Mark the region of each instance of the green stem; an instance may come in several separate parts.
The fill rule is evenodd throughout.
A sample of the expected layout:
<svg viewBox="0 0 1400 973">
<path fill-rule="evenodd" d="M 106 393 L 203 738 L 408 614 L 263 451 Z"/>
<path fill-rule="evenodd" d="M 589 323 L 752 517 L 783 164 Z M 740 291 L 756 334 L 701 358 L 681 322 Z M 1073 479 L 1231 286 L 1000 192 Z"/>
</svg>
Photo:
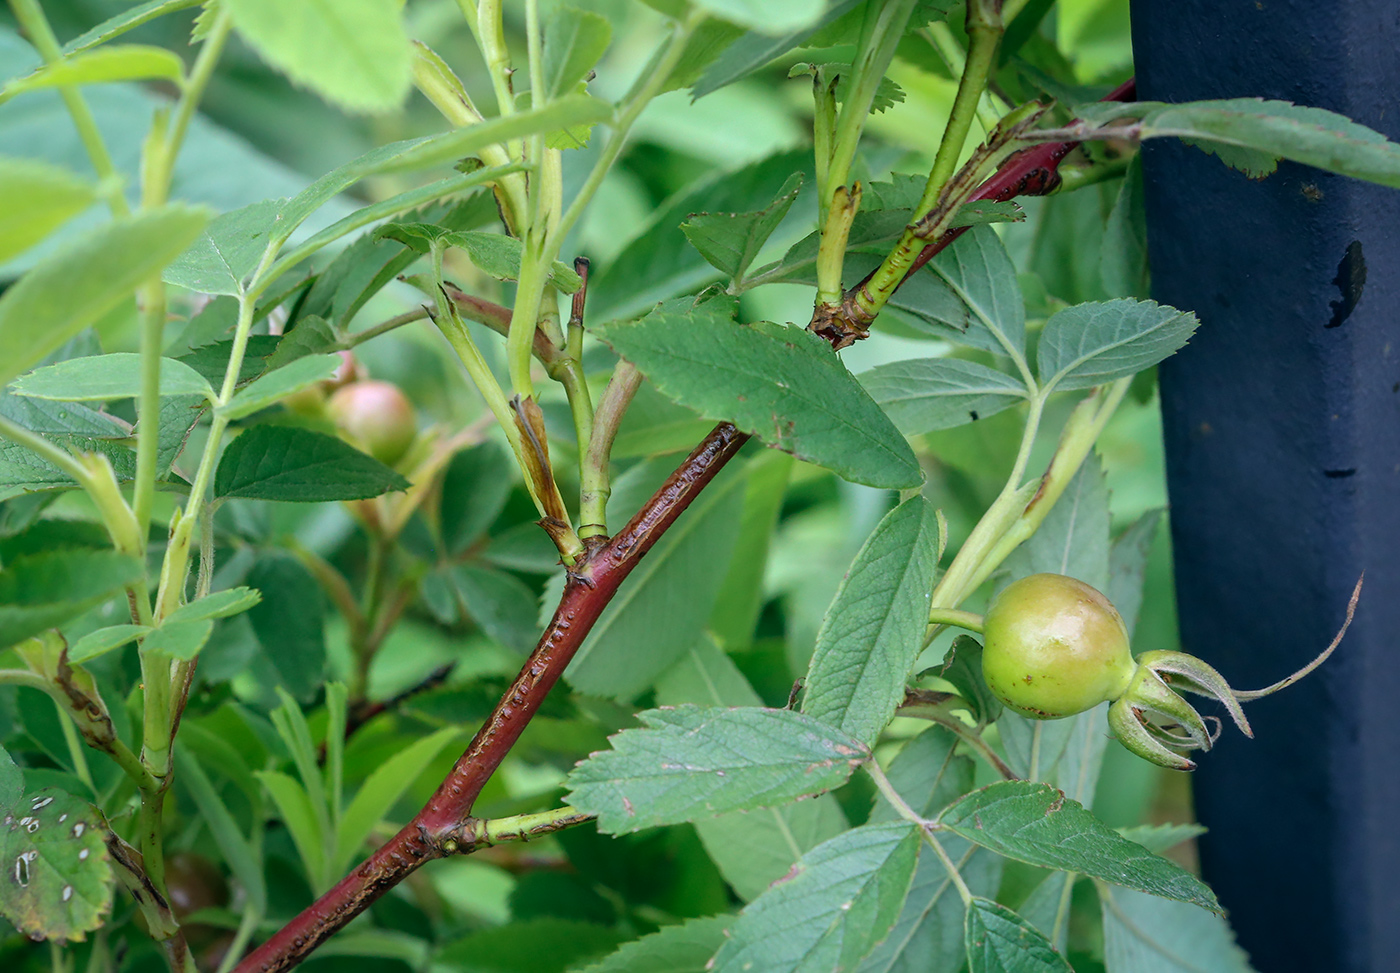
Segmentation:
<svg viewBox="0 0 1400 973">
<path fill-rule="evenodd" d="M 976 613 L 948 608 L 933 608 L 930 612 L 929 623 L 942 626 L 951 625 L 979 634 L 983 633 L 983 616 Z"/>
<path fill-rule="evenodd" d="M 846 97 L 841 106 L 835 129 L 826 183 L 819 188 L 830 201 L 838 187 L 845 186 L 879 84 L 887 72 L 905 28 L 915 6 L 915 0 L 896 0 L 880 5 L 871 5 L 859 39 Z"/>
<path fill-rule="evenodd" d="M 543 301 L 543 293 L 548 280 L 547 268 L 553 257 L 545 255 L 550 248 L 545 228 L 537 222 L 532 224 L 524 242 L 520 273 L 507 340 L 507 360 L 512 392 L 523 399 L 533 397 L 534 392 L 531 369 L 533 343 Z"/>
<path fill-rule="evenodd" d="M 1072 899 L 1072 893 L 1077 874 L 1073 872 L 1066 872 L 1064 886 L 1057 909 L 1056 916 L 1052 927 L 1050 940 L 1052 944 L 1058 943 L 1064 938 L 1069 917 Z"/>
<path fill-rule="evenodd" d="M 488 820 L 474 819 L 464 828 L 463 839 L 459 844 L 459 850 L 466 852 L 473 851 L 482 846 L 517 840 L 524 841 L 593 820 L 594 816 L 570 806 L 565 806 L 547 811 Z"/>
<path fill-rule="evenodd" d="M 1006 483 L 998 497 L 982 516 L 933 591 L 930 614 L 947 609 L 955 609 L 977 586 L 972 580 L 979 575 L 994 546 L 1020 515 L 1030 497 L 1021 483 L 1038 430 L 1044 406 L 1044 395 L 1032 398 L 1017 457 Z"/>
<path fill-rule="evenodd" d="M 593 428 L 581 464 L 580 537 L 607 536 L 606 508 L 610 495 L 610 458 L 612 447 L 623 417 L 642 380 L 642 374 L 630 363 L 620 360 L 594 414 Z"/>
<path fill-rule="evenodd" d="M 1005 779 L 1016 779 L 1015 773 L 991 747 L 977 730 L 964 723 L 950 711 L 954 708 L 966 708 L 968 704 L 957 695 L 947 694 L 947 698 L 935 702 L 919 697 L 929 692 L 922 690 L 910 690 L 906 696 L 906 702 L 899 707 L 898 715 L 923 719 L 939 724 L 955 734 L 982 758 Z"/>
<path fill-rule="evenodd" d="M 524 456 L 524 446 L 513 412 L 502 388 L 483 357 L 458 313 L 454 302 L 448 299 L 441 286 L 441 249 L 434 248 L 434 280 L 439 283 L 436 296 L 437 312 L 432 320 L 451 345 L 465 368 L 470 379 L 501 427 L 522 470 L 528 469 Z M 546 506 L 531 478 L 526 476 L 526 485 L 541 516 L 546 516 Z"/>
<path fill-rule="evenodd" d="M 55 704 L 59 712 L 59 719 L 66 745 L 73 763 L 76 776 L 95 794 L 97 793 L 86 758 L 83 745 L 76 727 L 61 702 L 55 699 Z"/>
<path fill-rule="evenodd" d="M 142 856 L 143 866 L 147 878 L 165 900 L 170 901 L 164 878 L 163 820 L 162 809 L 169 779 L 156 787 L 142 790 L 137 818 L 138 846 Z M 146 704 L 149 708 L 149 699 Z"/>
<path fill-rule="evenodd" d="M 960 873 L 959 867 L 952 861 L 934 835 L 931 823 L 918 815 L 894 788 L 875 759 L 871 758 L 864 761 L 862 765 L 874 782 L 879 792 L 900 816 L 917 827 L 924 841 L 930 845 L 946 868 L 965 905 L 971 903 L 972 895 Z"/>
<path fill-rule="evenodd" d="M 971 904 L 973 896 L 961 874 L 958 866 L 950 857 L 932 832 L 928 827 L 923 827 L 921 831 L 922 836 L 943 864 L 959 893 L 965 908 Z"/>
<path fill-rule="evenodd" d="M 349 336 L 345 340 L 345 350 L 349 350 L 382 335 L 411 323 L 429 318 L 430 313 L 427 307 L 421 306 L 413 310 L 401 314 Z"/>
<path fill-rule="evenodd" d="M 616 119 L 609 138 L 578 194 L 560 219 L 554 235 L 558 242 L 564 241 L 584 211 L 624 147 L 631 128 L 641 113 L 657 94 L 683 55 L 691 35 L 706 16 L 703 11 L 693 10 L 676 28 L 663 55 L 643 72 L 626 99 L 626 105 Z"/>
<path fill-rule="evenodd" d="M 477 185 L 498 180 L 503 175 L 522 171 L 523 166 L 514 163 L 504 168 L 480 169 L 470 173 L 455 175 L 359 209 L 309 238 L 283 254 L 267 267 L 259 268 L 247 290 L 248 297 L 256 299 L 285 272 L 329 244 L 354 231 L 375 222 L 454 194 Z"/>
<path fill-rule="evenodd" d="M 140 335 L 141 369 L 141 388 L 137 403 L 137 450 L 133 508 L 143 543 L 148 535 L 156 483 L 160 425 L 160 371 L 166 320 L 166 288 L 158 276 L 142 288 L 143 305 Z M 143 164 L 142 208 L 160 206 L 167 200 L 175 163 L 192 119 L 224 48 L 231 29 L 231 20 L 227 10 L 221 8 L 203 45 L 176 107 L 172 122 L 161 137 L 163 126 L 157 125 L 147 142 Z"/>
<path fill-rule="evenodd" d="M 1077 406 L 1066 425 L 1055 453 L 1040 481 L 1038 489 L 1016 521 L 1003 533 L 972 578 L 969 592 L 982 583 L 1016 547 L 1033 535 L 1075 475 L 1128 390 L 1131 381 L 1130 376 L 1098 388 Z"/>
<path fill-rule="evenodd" d="M 873 320 L 897 287 L 922 248 L 928 229 L 920 226 L 920 221 L 935 207 L 953 175 L 968 134 L 977 116 L 977 108 L 994 66 L 1003 28 L 995 3 L 984 0 L 973 0 L 968 7 L 968 29 L 970 45 L 951 112 L 921 199 L 899 241 L 882 262 L 867 285 L 854 295 L 858 311 L 865 320 Z"/>
<path fill-rule="evenodd" d="M 509 53 L 504 36 L 501 0 L 482 0 L 478 7 L 475 23 L 471 25 L 484 59 L 496 96 L 499 115 L 506 116 L 515 113 L 514 95 L 510 80 L 511 70 Z M 518 153 L 518 143 L 510 147 L 511 154 Z"/>
<path fill-rule="evenodd" d="M 62 85 L 59 90 L 99 180 L 113 188 L 106 198 L 114 217 L 123 217 L 130 213 L 129 207 L 121 188 L 121 182 L 103 138 L 92 114 L 78 87 L 74 85 Z M 63 60 L 62 50 L 42 9 L 37 0 L 11 0 L 11 6 L 18 22 L 40 54 L 45 64 L 55 64 Z"/>
</svg>

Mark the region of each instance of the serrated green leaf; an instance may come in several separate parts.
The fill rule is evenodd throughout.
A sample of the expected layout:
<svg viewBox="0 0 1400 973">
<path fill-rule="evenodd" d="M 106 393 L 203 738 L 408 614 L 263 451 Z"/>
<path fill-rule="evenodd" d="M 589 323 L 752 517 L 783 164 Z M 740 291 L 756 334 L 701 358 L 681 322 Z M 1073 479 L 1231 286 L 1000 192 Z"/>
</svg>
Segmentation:
<svg viewBox="0 0 1400 973">
<path fill-rule="evenodd" d="M 10 388 L 18 395 L 57 401 L 106 401 L 138 397 L 141 392 L 141 355 L 134 353 L 112 353 L 103 355 L 71 359 L 38 369 L 15 380 Z M 199 396 L 212 399 L 214 394 L 209 382 L 189 365 L 176 359 L 161 358 L 159 392 L 162 397 L 179 396 Z"/>
<path fill-rule="evenodd" d="M 223 411 L 230 420 L 238 420 L 270 406 L 291 394 L 319 382 L 331 379 L 344 363 L 338 354 L 302 356 L 289 364 L 266 373 L 235 394 Z M 300 327 L 291 334 L 300 332 Z"/>
<path fill-rule="evenodd" d="M 846 830 L 849 824 L 834 795 L 824 794 L 778 807 L 731 813 L 693 823 L 702 843 L 721 875 L 743 901 L 752 901 L 790 871 L 794 863 L 808 850 Z M 673 706 L 689 703 L 702 706 L 762 706 L 762 701 L 732 661 L 709 636 L 701 636 L 690 649 L 657 683 L 657 700 L 660 705 Z"/>
<path fill-rule="evenodd" d="M 801 46 L 819 30 L 856 6 L 862 0 L 839 0 L 828 8 L 814 23 L 799 29 L 776 35 L 770 32 L 749 31 L 729 45 L 694 86 L 693 96 L 697 99 L 744 77 L 791 50 Z"/>
<path fill-rule="evenodd" d="M 963 938 L 965 912 L 962 902 L 945 866 L 931 853 L 920 857 L 902 912 L 889 933 L 857 968 L 858 973 L 964 973 L 966 954 Z M 965 883 L 974 895 L 990 896 L 996 893 L 1001 876 L 1003 858 L 955 838 L 940 838 L 941 842 L 959 869 Z"/>
<path fill-rule="evenodd" d="M 1024 306 L 1014 265 L 996 233 L 988 227 L 974 227 L 930 262 L 936 292 L 941 292 L 939 301 L 925 300 L 920 320 L 934 327 L 936 333 L 997 354 L 1024 354 L 1025 320 Z M 931 282 L 928 276 L 923 276 L 925 285 Z"/>
<path fill-rule="evenodd" d="M 548 98 L 553 98 L 573 90 L 589 73 L 605 53 L 611 38 L 611 28 L 607 19 L 600 14 L 569 7 L 559 7 L 545 24 L 543 40 L 543 65 L 544 89 Z"/>
<path fill-rule="evenodd" d="M 165 281 L 197 292 L 235 296 L 243 292 L 248 277 L 253 273 L 280 227 L 285 200 L 264 200 L 218 216 L 204 230 L 196 240 L 167 267 L 163 275 Z"/>
<path fill-rule="evenodd" d="M 1185 841 L 1198 837 L 1206 833 L 1208 829 L 1198 824 L 1181 824 L 1142 825 L 1129 828 L 1119 829 L 1123 836 L 1143 846 L 1156 853 L 1162 853 Z"/>
<path fill-rule="evenodd" d="M 1073 973 L 1072 968 L 1062 955 L 1056 952 L 1045 936 L 1010 909 L 986 898 L 974 897 L 966 912 L 965 941 L 969 973 Z"/>
<path fill-rule="evenodd" d="M 0 157 L 0 262 L 6 261 L 37 243 L 70 218 L 87 209 L 97 197 L 96 189 L 92 184 L 66 169 L 39 160 Z"/>
<path fill-rule="evenodd" d="M 213 631 L 213 621 L 208 617 L 185 620 L 168 619 L 144 638 L 142 644 L 142 652 L 157 653 L 186 661 L 194 659 L 208 641 Z"/>
<path fill-rule="evenodd" d="M 408 481 L 386 465 L 334 437 L 295 427 L 257 426 L 239 435 L 225 450 L 216 472 L 214 488 L 217 496 L 300 502 L 318 502 L 363 499 L 410 487 Z"/>
<path fill-rule="evenodd" d="M 1038 346 L 1037 367 L 1043 386 L 1062 390 L 1087 388 L 1130 375 L 1156 364 L 1184 346 L 1200 322 L 1195 315 L 1153 302 L 1117 299 L 1112 301 L 1082 304 L 1057 312 L 1047 321 Z"/>
<path fill-rule="evenodd" d="M 150 626 L 129 624 L 120 624 L 99 629 L 84 636 L 70 646 L 68 652 L 68 661 L 76 666 L 121 647 L 143 636 L 152 630 Z"/>
<path fill-rule="evenodd" d="M 890 78 L 886 76 L 880 78 L 870 104 L 870 114 L 882 113 L 905 100 L 906 94 L 901 86 Z M 843 64 L 837 63 L 830 66 L 841 70 L 835 93 L 835 101 L 843 104 L 847 100 L 850 84 L 850 63 Z"/>
<path fill-rule="evenodd" d="M 903 360 L 879 366 L 858 376 L 863 386 L 905 435 L 918 435 L 938 429 L 949 428 L 988 417 L 1025 399 L 1028 393 L 1023 383 L 1008 375 L 976 362 L 949 358 Z"/>
<path fill-rule="evenodd" d="M 1120 614 L 1130 635 L 1134 630 L 1143 599 L 1143 587 L 1149 554 L 1164 510 L 1157 508 L 1146 512 L 1120 534 L 1112 543 L 1109 553 L 1109 577 L 1104 592 Z"/>
<path fill-rule="evenodd" d="M 1225 920 L 1187 905 L 1132 891 L 1100 886 L 1106 968 L 1113 973 L 1254 973 L 1246 954 L 1235 942 L 1233 934 Z"/>
<path fill-rule="evenodd" d="M 618 834 L 741 810 L 775 805 L 840 786 L 869 751 L 858 741 L 802 715 L 787 710 L 686 707 L 645 711 L 637 715 L 644 728 L 623 731 L 612 738 L 613 750 L 594 754 L 574 769 L 569 778 L 569 804 L 599 816 L 599 829 Z"/>
<path fill-rule="evenodd" d="M 964 953 L 961 934 L 964 918 L 962 902 L 945 866 L 934 854 L 921 856 L 904 906 L 890 933 L 859 966 L 860 973 L 956 973 L 962 965 Z M 972 786 L 974 767 L 969 757 L 956 755 L 957 738 L 944 727 L 931 726 L 906 744 L 885 771 L 892 786 L 921 817 L 930 818 Z M 1002 859 L 959 838 L 941 835 L 940 844 L 957 866 L 965 884 L 976 895 L 994 895 L 1000 879 Z M 897 822 L 901 815 L 885 800 L 877 799 L 870 818 L 871 823 Z"/>
<path fill-rule="evenodd" d="M 262 593 L 262 601 L 248 610 L 248 619 L 265 656 L 293 697 L 305 701 L 315 693 L 323 681 L 326 658 L 324 623 L 325 603 L 321 588 L 305 567 L 290 554 L 276 551 L 260 555 L 246 577 L 247 584 Z"/>
<path fill-rule="evenodd" d="M 452 556 L 460 555 L 489 528 L 503 509 L 517 475 L 515 465 L 506 450 L 492 441 L 487 441 L 456 453 L 450 462 L 443 477 L 439 518 L 442 538 Z"/>
<path fill-rule="evenodd" d="M 30 938 L 62 941 L 84 941 L 86 933 L 99 927 L 111 908 L 114 878 L 105 839 L 106 825 L 96 808 L 60 790 L 42 790 L 0 810 L 0 859 L 6 866 L 0 881 L 0 914 Z"/>
<path fill-rule="evenodd" d="M 451 725 L 415 741 L 395 754 L 394 759 L 383 763 L 370 774 L 340 818 L 335 837 L 335 848 L 327 874 L 339 875 L 345 872 L 380 821 L 393 807 L 442 749 L 461 735 L 461 729 Z"/>
<path fill-rule="evenodd" d="M 209 220 L 207 209 L 173 205 L 149 210 L 132 217 L 103 224 L 39 260 L 32 269 L 0 295 L 0 385 L 4 385 L 39 362 L 120 303 L 188 246 Z"/>
<path fill-rule="evenodd" d="M 311 304 L 315 289 L 314 285 L 303 306 L 303 313 L 298 315 L 295 327 L 283 335 L 275 350 L 267 359 L 268 372 L 281 369 L 310 355 L 327 354 L 340 340 L 334 327 L 323 318 L 306 310 L 306 304 Z M 322 282 L 319 276 L 316 283 Z"/>
<path fill-rule="evenodd" d="M 1110 297 L 1144 298 L 1148 292 L 1147 238 L 1143 180 L 1140 154 L 1132 159 L 1104 229 L 1104 236 L 1100 259 L 1100 272 L 1105 290 Z"/>
<path fill-rule="evenodd" d="M 674 527 L 673 526 L 622 586 L 567 668 L 565 677 L 576 690 L 629 701 L 646 690 L 657 677 L 689 648 L 711 614 L 736 542 L 744 500 L 744 476 L 736 471 L 713 483 Z M 628 482 L 620 477 L 616 487 L 622 488 Z"/>
<path fill-rule="evenodd" d="M 9 646 L 44 630 L 58 626 L 106 600 L 126 587 L 137 583 L 145 577 L 144 565 L 136 558 L 109 551 L 84 551 L 68 550 L 51 552 L 12 559 L 0 573 L 0 646 Z"/>
<path fill-rule="evenodd" d="M 377 162 L 366 174 L 414 169 L 447 163 L 472 155 L 484 147 L 535 134 L 555 132 L 581 125 L 590 125 L 611 120 L 614 106 L 590 95 L 573 93 L 561 97 L 537 109 L 533 108 L 507 116 L 496 118 L 412 143 L 399 143 L 396 153 Z"/>
<path fill-rule="evenodd" d="M 812 177 L 812 152 L 792 149 L 730 171 L 709 175 L 677 194 L 656 210 L 614 261 L 600 268 L 590 278 L 588 298 L 590 321 L 605 321 L 642 316 L 661 302 L 694 291 L 719 278 L 718 272 L 695 250 L 688 246 L 680 224 L 695 212 L 748 212 L 767 206 L 794 172 L 801 171 L 809 181 Z"/>
<path fill-rule="evenodd" d="M 706 973 L 708 961 L 725 941 L 725 932 L 734 920 L 732 916 L 721 915 L 687 920 L 626 944 L 605 959 L 582 969 L 578 973 Z"/>
<path fill-rule="evenodd" d="M 821 19 L 825 6 L 824 0 L 695 0 L 695 6 L 705 10 L 717 17 L 746 28 L 770 34 L 781 34 L 799 30 L 816 25 Z"/>
<path fill-rule="evenodd" d="M 400 4 L 397 0 L 338 0 L 334 3 L 286 3 L 281 0 L 221 0 L 239 34 L 270 64 L 333 103 L 355 112 L 385 112 L 401 105 L 412 85 L 409 43 Z"/>
<path fill-rule="evenodd" d="M 1218 156 L 1229 165 L 1242 170 L 1255 179 L 1272 173 L 1281 157 L 1329 171 L 1400 189 L 1400 147 L 1378 132 L 1331 111 L 1274 100 L 1239 98 L 1178 104 L 1143 102 L 1114 108 L 1083 106 L 1074 110 L 1079 117 L 1097 124 L 1116 118 L 1141 118 L 1140 138 L 1176 137 Z"/>
<path fill-rule="evenodd" d="M 211 383 L 223 383 L 232 347 L 232 341 L 218 341 L 195 349 L 179 358 L 202 375 Z M 237 382 L 241 384 L 262 373 L 266 368 L 268 359 L 284 339 L 270 335 L 251 335 L 247 342 Z"/>
<path fill-rule="evenodd" d="M 938 530 L 935 509 L 921 496 L 915 496 L 896 507 L 880 521 L 854 560 L 822 622 L 806 679 L 802 712 L 852 735 L 867 746 L 873 746 L 903 699 L 910 670 L 922 647 L 937 560 Z"/>
<path fill-rule="evenodd" d="M 24 785 L 24 777 L 23 773 L 6 750 L 0 746 L 0 811 L 6 811 L 18 805 L 23 795 Z"/>
<path fill-rule="evenodd" d="M 656 312 L 636 322 L 611 324 L 593 331 L 641 371 L 665 395 L 709 418 L 727 420 L 773 446 L 830 469 L 849 480 L 873 486 L 907 488 L 920 485 L 924 476 L 908 443 L 819 337 L 799 328 L 787 328 L 764 322 L 742 327 L 702 307 L 691 314 Z"/>
<path fill-rule="evenodd" d="M 75 54 L 103 44 L 120 35 L 166 14 L 200 5 L 203 0 L 148 0 L 148 2 L 136 5 L 113 16 L 66 44 L 63 48 L 64 55 Z"/>
<path fill-rule="evenodd" d="M 715 973 L 762 970 L 766 973 L 826 969 L 851 969 L 885 936 L 899 915 L 911 882 L 920 843 L 918 829 L 902 821 L 854 828 L 806 853 L 789 875 L 748 905 L 730 928 L 729 937 L 712 962 Z"/>
<path fill-rule="evenodd" d="M 982 645 L 970 635 L 960 635 L 955 638 L 944 659 L 943 666 L 932 672 L 951 683 L 960 696 L 970 704 L 972 717 L 981 725 L 997 721 L 1003 711 L 1003 706 L 987 686 L 982 674 Z"/>
<path fill-rule="evenodd" d="M 145 45 L 114 45 L 98 50 L 69 56 L 50 64 L 45 64 L 33 72 L 8 82 L 0 91 L 0 104 L 23 92 L 55 87 L 113 82 L 147 80 L 164 80 L 182 84 L 185 66 L 177 55 L 162 48 Z"/>
<path fill-rule="evenodd" d="M 1118 885 L 1193 904 L 1217 913 L 1221 909 L 1210 889 L 1179 866 L 1122 837 L 1060 791 L 1046 784 L 1026 781 L 1002 781 L 967 795 L 944 811 L 938 818 L 939 826 L 1005 856 L 1046 868 L 1076 871 Z"/>
<path fill-rule="evenodd" d="M 488 636 L 506 648 L 524 654 L 534 647 L 539 637 L 539 627 L 537 623 L 537 593 L 513 575 L 486 567 L 468 564 L 454 566 L 451 575 L 462 602 L 472 618 Z"/>
<path fill-rule="evenodd" d="M 773 201 L 763 209 L 746 213 L 709 213 L 693 214 L 681 227 L 687 238 L 709 263 L 734 280 L 740 280 L 764 244 L 786 215 L 802 186 L 803 176 L 799 171 L 789 178 Z"/>
</svg>

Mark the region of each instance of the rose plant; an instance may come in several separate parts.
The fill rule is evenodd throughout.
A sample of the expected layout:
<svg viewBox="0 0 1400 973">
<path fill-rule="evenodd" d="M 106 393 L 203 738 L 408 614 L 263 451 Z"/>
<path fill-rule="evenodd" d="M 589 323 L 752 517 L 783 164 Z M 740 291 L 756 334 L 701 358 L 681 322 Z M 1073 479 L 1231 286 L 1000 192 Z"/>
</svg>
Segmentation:
<svg viewBox="0 0 1400 973">
<path fill-rule="evenodd" d="M 1153 366 L 1191 339 L 1196 315 L 1147 300 L 1138 143 L 1179 137 L 1258 178 L 1283 158 L 1400 188 L 1400 148 L 1339 114 L 1253 99 L 1171 105 L 1136 101 L 1124 38 L 1079 53 L 1039 0 L 599 0 L 595 2 L 155 0 L 129 7 L 11 0 L 0 109 L 0 546 L 0 914 L 17 932 L 0 943 L 4 969 L 279 971 L 327 954 L 339 969 L 1009 971 L 1247 969 L 1211 889 L 1164 852 L 1197 833 L 1188 825 L 1140 826 L 1158 764 L 1185 770 L 1220 734 L 1179 692 L 1210 696 L 1248 733 L 1240 703 L 1288 685 L 1245 693 L 1172 644 L 1168 620 L 1138 632 L 1162 486 L 1114 461 L 1114 445 L 1153 442 Z M 1114 535 L 1105 468 L 1123 485 Z"/>
</svg>

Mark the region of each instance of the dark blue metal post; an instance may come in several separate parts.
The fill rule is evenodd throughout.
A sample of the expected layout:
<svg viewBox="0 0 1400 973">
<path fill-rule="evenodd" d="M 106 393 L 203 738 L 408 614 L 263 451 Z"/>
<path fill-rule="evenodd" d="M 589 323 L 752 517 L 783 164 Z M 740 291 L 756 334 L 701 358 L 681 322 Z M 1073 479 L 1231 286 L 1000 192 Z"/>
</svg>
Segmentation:
<svg viewBox="0 0 1400 973">
<path fill-rule="evenodd" d="M 1295 669 L 1326 645 L 1341 622 L 1350 589 L 1364 568 L 1367 582 L 1355 624 L 1339 651 L 1320 672 L 1285 692 L 1247 707 L 1258 737 L 1251 743 L 1228 729 L 1217 750 L 1203 757 L 1195 782 L 1198 814 L 1211 830 L 1201 841 L 1202 864 L 1260 973 L 1393 973 L 1400 970 L 1400 193 L 1286 163 L 1257 183 L 1182 143 L 1151 143 L 1144 152 L 1153 290 L 1158 300 L 1198 312 L 1203 326 L 1187 348 L 1160 369 L 1183 647 L 1213 663 L 1239 688 L 1258 688 Z M 1133 0 L 1133 34 L 1141 99 L 1169 101 L 1258 96 L 1329 108 L 1400 140 L 1400 7 L 1388 0 Z"/>
</svg>

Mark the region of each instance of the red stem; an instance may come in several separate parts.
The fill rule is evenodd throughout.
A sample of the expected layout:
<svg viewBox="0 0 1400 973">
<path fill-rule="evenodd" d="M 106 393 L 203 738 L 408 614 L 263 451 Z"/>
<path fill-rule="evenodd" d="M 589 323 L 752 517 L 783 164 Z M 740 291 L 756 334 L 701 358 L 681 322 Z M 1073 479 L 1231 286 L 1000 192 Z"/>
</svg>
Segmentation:
<svg viewBox="0 0 1400 973">
<path fill-rule="evenodd" d="M 425 862 L 457 852 L 475 800 L 530 721 L 625 578 L 661 536 L 750 437 L 729 423 L 721 423 L 705 438 L 616 537 L 590 550 L 576 571 L 570 572 L 557 610 L 518 676 L 426 806 L 386 844 L 238 964 L 233 973 L 273 973 L 293 967 L 316 947 Z M 1048 193 L 1058 183 L 1057 166 L 1078 143 L 1049 143 L 1015 155 L 978 191 L 977 199 L 1008 199 L 1015 195 Z M 923 250 L 910 273 L 922 266 L 963 231 L 948 232 Z M 1132 100 L 1134 89 L 1131 80 L 1104 100 Z"/>
<path fill-rule="evenodd" d="M 1044 143 L 1023 151 L 1012 157 L 986 182 L 971 199 L 1008 201 L 1019 195 L 1046 195 L 1059 185 L 1058 166 L 1080 142 Z M 920 252 L 904 276 L 906 281 L 939 252 L 964 233 L 969 227 L 961 227 L 947 232 Z M 1101 101 L 1136 101 L 1136 78 L 1131 78 L 1104 97 Z"/>
<path fill-rule="evenodd" d="M 235 973 L 266 973 L 288 969 L 423 863 L 456 852 L 475 799 L 525 728 L 624 579 L 691 502 L 749 438 L 727 422 L 716 427 L 616 537 L 590 554 L 577 571 L 570 573 L 558 609 L 519 675 L 426 806 L 392 839 L 239 964 Z"/>
</svg>

